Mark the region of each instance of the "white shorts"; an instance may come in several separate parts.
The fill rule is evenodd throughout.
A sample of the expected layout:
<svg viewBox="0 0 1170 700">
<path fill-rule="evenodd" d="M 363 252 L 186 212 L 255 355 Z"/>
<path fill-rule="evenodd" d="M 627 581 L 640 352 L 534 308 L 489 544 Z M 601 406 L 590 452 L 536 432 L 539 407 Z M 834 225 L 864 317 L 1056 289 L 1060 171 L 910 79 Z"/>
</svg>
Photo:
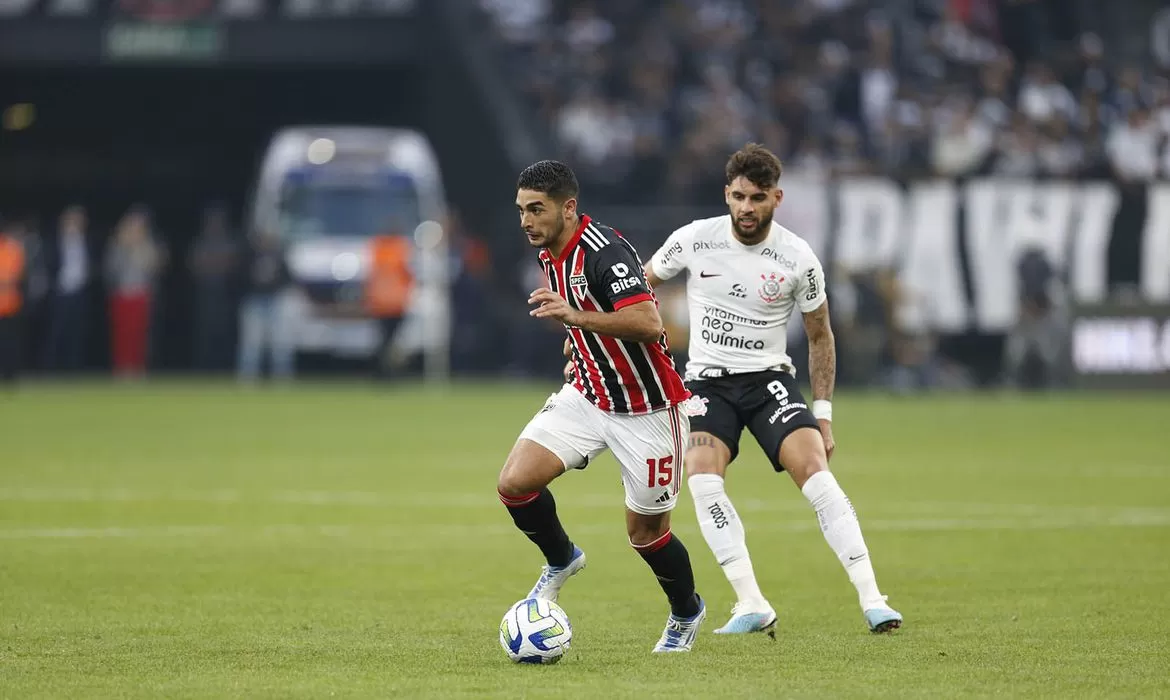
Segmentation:
<svg viewBox="0 0 1170 700">
<path fill-rule="evenodd" d="M 574 388 L 567 383 L 558 393 L 551 395 L 539 413 L 532 418 L 519 436 L 543 446 L 558 456 L 567 469 L 582 469 L 608 447 L 621 466 L 626 506 L 635 513 L 650 515 L 668 512 L 674 508 L 683 478 L 683 456 L 689 433 L 689 419 L 679 406 L 643 415 L 610 414 L 599 409 Z"/>
</svg>

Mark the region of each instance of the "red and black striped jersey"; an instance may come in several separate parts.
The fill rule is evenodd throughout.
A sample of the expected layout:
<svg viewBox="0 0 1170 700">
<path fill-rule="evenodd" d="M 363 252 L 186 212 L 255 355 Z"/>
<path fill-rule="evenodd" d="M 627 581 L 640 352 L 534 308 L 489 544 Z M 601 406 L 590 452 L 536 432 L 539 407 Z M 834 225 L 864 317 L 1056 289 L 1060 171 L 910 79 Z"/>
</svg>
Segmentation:
<svg viewBox="0 0 1170 700">
<path fill-rule="evenodd" d="M 656 342 L 648 344 L 618 339 L 567 326 L 572 348 L 573 386 L 601 410 L 619 414 L 642 414 L 661 410 L 680 403 L 689 396 L 671 358 L 665 333 Z M 612 312 L 643 300 L 657 302 L 644 277 L 643 266 L 635 249 L 616 230 L 593 221 L 583 214 L 580 225 L 559 258 L 555 258 L 547 249 L 540 252 L 540 260 L 552 290 L 560 295 L 573 308 L 586 311 Z"/>
</svg>

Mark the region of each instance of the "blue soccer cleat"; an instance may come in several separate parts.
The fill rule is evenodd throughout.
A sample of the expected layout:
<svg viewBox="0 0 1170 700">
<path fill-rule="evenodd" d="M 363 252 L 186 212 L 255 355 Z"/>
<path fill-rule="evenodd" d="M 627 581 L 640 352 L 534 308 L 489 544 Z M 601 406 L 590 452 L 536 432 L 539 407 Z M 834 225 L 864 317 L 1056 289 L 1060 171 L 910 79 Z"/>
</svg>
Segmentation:
<svg viewBox="0 0 1170 700">
<path fill-rule="evenodd" d="M 526 598 L 536 598 L 556 602 L 560 591 L 568 578 L 585 568 L 586 562 L 585 553 L 578 547 L 574 545 L 572 556 L 568 564 L 563 567 L 544 566 L 540 577 Z"/>
<path fill-rule="evenodd" d="M 902 614 L 888 607 L 880 607 L 868 609 L 864 611 L 864 616 L 871 632 L 877 634 L 890 632 L 901 627 L 903 620 Z"/>
<path fill-rule="evenodd" d="M 745 634 L 757 632 L 763 632 L 775 640 L 775 629 L 777 621 L 776 613 L 770 606 L 757 610 L 749 610 L 742 608 L 738 602 L 732 609 L 732 616 L 724 626 L 715 630 L 715 634 Z"/>
<path fill-rule="evenodd" d="M 699 610 L 694 616 L 687 618 L 679 618 L 672 614 L 668 618 L 666 627 L 660 639 L 654 649 L 654 653 L 671 652 L 685 652 L 690 651 L 697 636 L 700 626 L 706 615 L 706 608 L 705 603 L 700 596 L 699 601 Z"/>
</svg>

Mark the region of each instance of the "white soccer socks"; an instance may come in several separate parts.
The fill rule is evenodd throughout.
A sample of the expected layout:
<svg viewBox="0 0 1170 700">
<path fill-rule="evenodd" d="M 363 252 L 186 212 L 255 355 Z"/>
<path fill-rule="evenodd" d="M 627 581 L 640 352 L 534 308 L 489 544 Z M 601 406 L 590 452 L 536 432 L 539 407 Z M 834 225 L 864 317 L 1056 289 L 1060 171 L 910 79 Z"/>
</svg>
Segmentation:
<svg viewBox="0 0 1170 700">
<path fill-rule="evenodd" d="M 879 591 L 869 555 L 854 508 L 832 473 L 822 470 L 809 478 L 802 488 L 802 492 L 815 511 L 825 539 L 844 567 L 852 583 L 857 589 L 862 610 L 888 607 Z"/>
<path fill-rule="evenodd" d="M 747 548 L 744 526 L 726 493 L 723 478 L 714 474 L 696 474 L 689 477 L 688 484 L 695 506 L 701 532 L 738 597 L 739 605 L 746 611 L 760 611 L 769 610 L 770 606 L 760 591 Z"/>
</svg>

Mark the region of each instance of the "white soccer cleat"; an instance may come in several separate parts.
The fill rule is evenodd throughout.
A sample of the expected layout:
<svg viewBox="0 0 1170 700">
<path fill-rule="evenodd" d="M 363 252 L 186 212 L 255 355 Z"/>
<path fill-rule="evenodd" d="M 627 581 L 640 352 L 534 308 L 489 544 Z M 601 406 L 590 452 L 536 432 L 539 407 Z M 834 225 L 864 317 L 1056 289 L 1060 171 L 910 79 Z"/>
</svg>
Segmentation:
<svg viewBox="0 0 1170 700">
<path fill-rule="evenodd" d="M 749 609 L 737 602 L 732 608 L 732 616 L 724 626 L 714 631 L 718 634 L 745 634 L 759 632 L 763 632 L 775 640 L 775 629 L 777 621 L 777 615 L 770 605 L 765 604 L 763 608 Z"/>
<path fill-rule="evenodd" d="M 668 617 L 666 628 L 654 649 L 654 653 L 669 652 L 686 652 L 691 650 L 698 633 L 700 626 L 706 615 L 706 609 L 705 602 L 699 597 L 699 610 L 694 616 L 687 618 L 680 618 L 672 614 Z"/>
<path fill-rule="evenodd" d="M 526 598 L 536 598 L 556 602 L 560 591 L 568 578 L 585 568 L 586 562 L 585 552 L 574 544 L 573 554 L 568 564 L 563 567 L 552 567 L 547 565 L 542 568 L 542 574 Z"/>
</svg>

